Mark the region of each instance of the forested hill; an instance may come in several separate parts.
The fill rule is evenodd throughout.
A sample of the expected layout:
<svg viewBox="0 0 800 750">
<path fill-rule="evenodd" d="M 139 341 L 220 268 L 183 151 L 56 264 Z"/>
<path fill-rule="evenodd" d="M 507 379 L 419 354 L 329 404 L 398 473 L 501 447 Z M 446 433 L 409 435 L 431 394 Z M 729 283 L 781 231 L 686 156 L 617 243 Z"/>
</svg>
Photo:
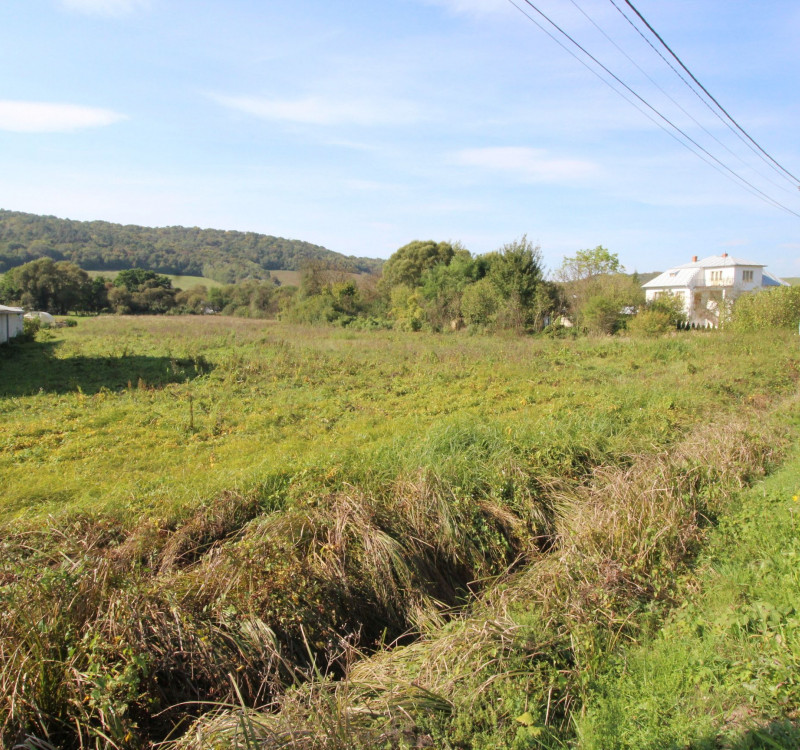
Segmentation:
<svg viewBox="0 0 800 750">
<path fill-rule="evenodd" d="M 162 273 L 205 276 L 228 284 L 246 278 L 266 278 L 269 270 L 298 270 L 309 260 L 320 260 L 344 271 L 357 272 L 375 272 L 383 265 L 381 260 L 346 256 L 307 242 L 247 232 L 177 227 L 152 228 L 99 221 L 85 222 L 0 209 L 0 272 L 43 256 L 72 261 L 86 270 L 118 270 L 137 267 Z"/>
</svg>

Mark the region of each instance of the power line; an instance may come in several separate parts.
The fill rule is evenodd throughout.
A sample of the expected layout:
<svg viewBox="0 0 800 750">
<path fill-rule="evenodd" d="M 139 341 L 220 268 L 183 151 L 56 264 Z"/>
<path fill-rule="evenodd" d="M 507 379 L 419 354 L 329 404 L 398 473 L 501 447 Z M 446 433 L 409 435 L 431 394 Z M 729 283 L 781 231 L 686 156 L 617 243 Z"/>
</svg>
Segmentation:
<svg viewBox="0 0 800 750">
<path fill-rule="evenodd" d="M 677 55 L 629 0 L 625 0 L 626 3 L 634 12 L 650 31 L 695 83 L 718 108 L 733 125 L 767 158 L 786 175 L 792 179 L 796 185 L 800 186 L 800 178 L 796 177 L 779 163 L 754 140 L 700 82 Z"/>
<path fill-rule="evenodd" d="M 609 69 L 533 3 L 532 0 L 522 0 L 595 64 L 680 135 L 728 173 L 731 177 L 744 185 L 749 191 L 775 207 L 782 209 L 799 218 L 800 214 L 785 206 L 764 192 L 737 173 L 721 161 L 654 107 Z M 608 85 L 617 93 L 622 93 L 600 75 L 583 60 L 576 55 L 522 8 L 513 0 L 508 0 L 513 6 L 558 44 Z M 675 139 L 694 154 L 699 156 L 688 144 L 680 140 L 672 132 L 667 131 Z M 628 101 L 627 97 L 622 96 Z"/>
<path fill-rule="evenodd" d="M 685 115 L 720 146 L 743 165 L 751 169 L 755 169 L 752 165 L 747 163 L 742 157 L 731 149 L 701 123 L 640 66 L 575 0 L 569 0 L 572 4 L 603 36 L 611 44 L 633 65 L 667 98 Z M 609 0 L 615 7 L 647 43 L 681 79 L 686 85 L 700 100 L 720 121 L 740 138 L 740 134 L 736 131 L 708 104 L 671 64 L 649 41 L 616 4 L 615 0 Z M 779 185 L 768 176 L 755 170 L 764 179 L 778 189 L 789 192 L 783 185 Z M 768 164 L 770 168 L 775 169 L 774 165 Z"/>
</svg>

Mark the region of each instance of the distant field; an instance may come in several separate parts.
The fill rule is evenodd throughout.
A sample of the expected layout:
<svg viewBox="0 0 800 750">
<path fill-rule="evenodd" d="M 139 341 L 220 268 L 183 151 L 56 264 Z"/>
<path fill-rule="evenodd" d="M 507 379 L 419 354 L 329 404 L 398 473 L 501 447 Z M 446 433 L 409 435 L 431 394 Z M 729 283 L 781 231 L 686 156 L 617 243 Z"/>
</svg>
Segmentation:
<svg viewBox="0 0 800 750">
<path fill-rule="evenodd" d="M 171 279 L 173 288 L 177 288 L 187 290 L 197 286 L 203 285 L 209 288 L 220 287 L 225 285 L 212 279 L 199 276 L 193 276 L 162 274 Z M 113 280 L 118 275 L 119 271 L 98 270 L 88 270 L 87 272 L 91 278 L 96 278 L 102 276 Z"/>
<path fill-rule="evenodd" d="M 301 275 L 299 271 L 285 270 L 271 270 L 270 275 L 279 281 L 282 286 L 299 286 Z"/>
<path fill-rule="evenodd" d="M 800 285 L 800 277 L 785 277 L 783 280 L 793 286 L 797 286 Z"/>
</svg>

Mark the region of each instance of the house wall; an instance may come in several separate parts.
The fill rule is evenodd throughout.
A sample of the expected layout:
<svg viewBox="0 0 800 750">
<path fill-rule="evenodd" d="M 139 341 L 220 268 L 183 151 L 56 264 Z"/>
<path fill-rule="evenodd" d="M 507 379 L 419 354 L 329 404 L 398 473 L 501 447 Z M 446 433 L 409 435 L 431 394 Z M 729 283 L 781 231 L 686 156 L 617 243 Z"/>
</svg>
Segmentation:
<svg viewBox="0 0 800 750">
<path fill-rule="evenodd" d="M 733 286 L 735 277 L 735 267 L 727 267 L 723 268 L 708 268 L 704 270 L 704 280 L 703 285 L 707 287 L 728 287 Z"/>
<path fill-rule="evenodd" d="M 10 339 L 22 333 L 23 329 L 23 314 L 0 311 L 0 343 L 5 343 Z"/>
<path fill-rule="evenodd" d="M 734 300 L 743 293 L 757 291 L 763 288 L 763 275 L 761 266 L 733 266 L 728 267 L 704 269 L 702 276 L 695 278 L 695 287 L 666 287 L 646 290 L 646 299 L 649 303 L 664 294 L 669 293 L 682 298 L 684 310 L 690 323 L 697 325 L 717 325 L 721 306 L 725 300 Z"/>
<path fill-rule="evenodd" d="M 734 287 L 740 292 L 749 292 L 762 287 L 763 283 L 763 275 L 761 267 L 735 267 Z"/>
</svg>

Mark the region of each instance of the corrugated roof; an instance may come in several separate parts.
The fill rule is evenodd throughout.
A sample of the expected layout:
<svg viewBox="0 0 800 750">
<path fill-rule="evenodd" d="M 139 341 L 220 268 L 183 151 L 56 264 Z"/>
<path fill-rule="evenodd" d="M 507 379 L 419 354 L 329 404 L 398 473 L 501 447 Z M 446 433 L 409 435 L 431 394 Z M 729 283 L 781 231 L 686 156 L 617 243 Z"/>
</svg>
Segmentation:
<svg viewBox="0 0 800 750">
<path fill-rule="evenodd" d="M 764 268 L 764 264 L 754 263 L 727 255 L 712 256 L 671 268 L 643 285 L 643 288 L 688 287 L 693 278 L 703 269 L 739 266 L 754 268 Z"/>
<path fill-rule="evenodd" d="M 715 255 L 675 267 L 679 269 L 688 268 L 718 268 L 735 266 L 756 267 L 764 267 L 764 264 L 755 263 L 745 260 L 726 255 Z"/>
<path fill-rule="evenodd" d="M 644 288 L 683 287 L 689 286 L 691 281 L 698 275 L 700 269 L 696 267 L 691 268 L 679 267 L 662 273 L 658 276 L 643 285 Z"/>
<path fill-rule="evenodd" d="M 15 313 L 22 313 L 25 311 L 21 308 L 11 307 L 0 305 L 0 312 Z"/>
</svg>

